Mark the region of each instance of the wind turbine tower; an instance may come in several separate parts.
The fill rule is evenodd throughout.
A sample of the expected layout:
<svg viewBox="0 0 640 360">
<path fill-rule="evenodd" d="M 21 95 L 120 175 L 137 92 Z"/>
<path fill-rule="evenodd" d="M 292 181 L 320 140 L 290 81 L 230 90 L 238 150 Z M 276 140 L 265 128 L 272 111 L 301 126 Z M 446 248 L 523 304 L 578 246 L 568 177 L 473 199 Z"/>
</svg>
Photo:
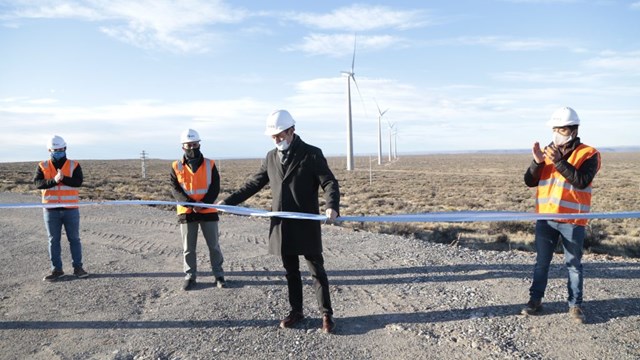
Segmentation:
<svg viewBox="0 0 640 360">
<path fill-rule="evenodd" d="M 381 120 L 383 116 L 389 109 L 384 110 L 386 111 L 381 111 L 376 101 L 376 105 L 379 113 L 378 120 L 378 165 L 382 165 L 382 135 L 381 124 Z"/>
<path fill-rule="evenodd" d="M 397 148 L 397 140 L 398 128 L 396 125 L 394 132 L 394 160 L 396 160 L 398 159 Z"/>
<path fill-rule="evenodd" d="M 388 122 L 389 130 L 389 162 L 393 161 L 392 160 L 393 152 L 393 130 L 395 123 Z"/>
<path fill-rule="evenodd" d="M 354 35 L 354 48 L 351 69 L 350 71 L 342 71 L 341 73 L 347 77 L 347 161 L 346 170 L 350 171 L 354 169 L 353 148 L 352 120 L 351 92 L 351 87 L 349 87 L 352 79 L 359 93 L 359 91 L 354 75 L 355 54 L 356 48 L 356 39 Z"/>
</svg>

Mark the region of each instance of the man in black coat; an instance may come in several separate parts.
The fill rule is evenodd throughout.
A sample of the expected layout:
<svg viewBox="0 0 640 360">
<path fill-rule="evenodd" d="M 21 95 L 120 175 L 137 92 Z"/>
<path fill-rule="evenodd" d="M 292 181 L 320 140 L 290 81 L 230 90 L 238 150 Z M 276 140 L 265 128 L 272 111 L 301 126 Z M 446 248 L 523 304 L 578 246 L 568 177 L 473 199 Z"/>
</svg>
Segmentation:
<svg viewBox="0 0 640 360">
<path fill-rule="evenodd" d="M 321 150 L 304 142 L 295 133 L 295 121 L 286 110 L 278 110 L 271 113 L 267 120 L 266 135 L 271 136 L 275 143 L 276 148 L 268 152 L 258 172 L 246 181 L 243 186 L 219 204 L 237 205 L 255 194 L 269 183 L 272 194 L 272 211 L 281 211 L 319 214 L 318 188 L 323 188 L 326 205 L 326 214 L 331 222 L 338 216 L 340 195 L 338 182 L 331 171 Z M 329 286 L 322 253 L 321 226 L 320 222 L 315 220 L 289 219 L 271 217 L 269 237 L 269 254 L 281 255 L 286 274 L 291 312 L 280 323 L 280 327 L 285 328 L 291 327 L 304 318 L 302 305 L 303 301 L 302 281 L 299 266 L 299 256 L 303 255 L 310 270 L 319 307 L 323 315 L 322 331 L 330 334 L 335 328 L 329 290 Z"/>
</svg>

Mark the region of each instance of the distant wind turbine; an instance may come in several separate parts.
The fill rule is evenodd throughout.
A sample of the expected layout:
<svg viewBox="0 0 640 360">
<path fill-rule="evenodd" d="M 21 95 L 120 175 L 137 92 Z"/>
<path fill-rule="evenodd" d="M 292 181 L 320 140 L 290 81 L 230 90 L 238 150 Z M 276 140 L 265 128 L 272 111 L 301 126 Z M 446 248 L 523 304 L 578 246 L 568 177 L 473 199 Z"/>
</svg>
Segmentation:
<svg viewBox="0 0 640 360">
<path fill-rule="evenodd" d="M 396 126 L 393 134 L 394 136 L 394 160 L 396 160 L 398 159 L 397 148 L 397 142 L 398 126 Z"/>
<path fill-rule="evenodd" d="M 393 152 L 393 130 L 395 123 L 388 122 L 389 138 L 389 162 L 393 161 L 392 160 Z"/>
<path fill-rule="evenodd" d="M 346 170 L 349 171 L 353 170 L 354 166 L 353 151 L 352 117 L 351 94 L 351 89 L 350 85 L 352 79 L 359 94 L 360 92 L 357 83 L 354 76 L 354 69 L 356 49 L 356 38 L 354 35 L 354 48 L 352 62 L 350 71 L 342 71 L 341 73 L 347 77 L 347 163 Z"/>
<path fill-rule="evenodd" d="M 377 103 L 376 101 L 376 104 L 379 114 L 378 119 L 378 165 L 382 165 L 382 137 L 381 124 L 381 120 L 383 116 L 389 109 L 384 110 L 386 111 L 381 111 Z"/>
</svg>

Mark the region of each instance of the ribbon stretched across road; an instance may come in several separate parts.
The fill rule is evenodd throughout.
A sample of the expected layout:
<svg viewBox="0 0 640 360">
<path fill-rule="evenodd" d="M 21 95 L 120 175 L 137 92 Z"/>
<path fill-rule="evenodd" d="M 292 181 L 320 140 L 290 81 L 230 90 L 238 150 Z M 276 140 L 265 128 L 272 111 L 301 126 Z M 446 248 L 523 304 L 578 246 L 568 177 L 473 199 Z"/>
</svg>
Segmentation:
<svg viewBox="0 0 640 360">
<path fill-rule="evenodd" d="M 455 211 L 453 212 L 440 212 L 407 214 L 358 216 L 342 216 L 336 219 L 336 222 L 459 222 L 515 221 L 554 220 L 569 219 L 603 219 L 626 218 L 640 218 L 640 211 L 626 212 L 607 212 L 556 214 L 547 214 L 524 212 L 496 211 Z M 226 213 L 245 216 L 268 217 L 278 217 L 282 218 L 325 221 L 329 219 L 324 215 L 293 212 L 270 211 L 236 206 L 207 204 L 197 203 L 199 207 L 213 208 Z M 167 205 L 174 206 L 179 205 L 194 206 L 194 203 L 148 200 L 115 200 L 111 201 L 80 202 L 74 205 L 81 207 L 103 205 L 109 206 L 118 205 Z M 0 205 L 0 209 L 31 208 L 51 208 L 60 207 L 60 204 L 25 203 L 5 203 Z"/>
</svg>

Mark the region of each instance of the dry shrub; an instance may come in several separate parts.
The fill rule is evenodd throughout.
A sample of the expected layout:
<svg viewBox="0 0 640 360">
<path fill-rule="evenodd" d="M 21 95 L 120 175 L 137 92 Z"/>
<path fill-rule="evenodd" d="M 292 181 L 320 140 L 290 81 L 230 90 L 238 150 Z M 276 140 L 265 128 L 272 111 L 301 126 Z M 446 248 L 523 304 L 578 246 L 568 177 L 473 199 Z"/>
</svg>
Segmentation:
<svg viewBox="0 0 640 360">
<path fill-rule="evenodd" d="M 375 163 L 370 174 L 368 157 L 356 157 L 356 170 L 347 172 L 344 158 L 327 158 L 328 162 L 341 184 L 341 215 L 377 215 L 458 211 L 508 211 L 533 212 L 535 204 L 535 189 L 527 188 L 523 182 L 523 175 L 531 160 L 530 154 L 477 154 L 405 156 L 396 161 L 379 166 Z M 171 160 L 148 159 L 146 163 L 146 178 L 141 177 L 141 160 L 80 160 L 85 176 L 85 183 L 81 190 L 82 200 L 160 200 L 171 201 L 169 178 Z M 456 241 L 462 246 L 493 248 L 515 248 L 530 249 L 533 241 L 534 224 L 530 222 L 484 222 L 459 224 L 427 223 L 345 223 L 340 226 L 379 232 L 400 234 L 430 241 L 449 243 Z M 603 165 L 593 184 L 593 212 L 640 211 L 640 153 L 602 153 Z M 639 256 L 640 219 L 599 219 L 592 221 L 588 230 L 586 244 L 589 250 L 627 256 Z M 221 176 L 221 199 L 243 184 L 246 178 L 259 169 L 262 159 L 226 160 L 215 160 Z M 0 163 L 0 191 L 8 191 L 38 194 L 31 184 L 37 162 Z M 270 192 L 267 187 L 247 201 L 244 206 L 270 210 Z"/>
</svg>

